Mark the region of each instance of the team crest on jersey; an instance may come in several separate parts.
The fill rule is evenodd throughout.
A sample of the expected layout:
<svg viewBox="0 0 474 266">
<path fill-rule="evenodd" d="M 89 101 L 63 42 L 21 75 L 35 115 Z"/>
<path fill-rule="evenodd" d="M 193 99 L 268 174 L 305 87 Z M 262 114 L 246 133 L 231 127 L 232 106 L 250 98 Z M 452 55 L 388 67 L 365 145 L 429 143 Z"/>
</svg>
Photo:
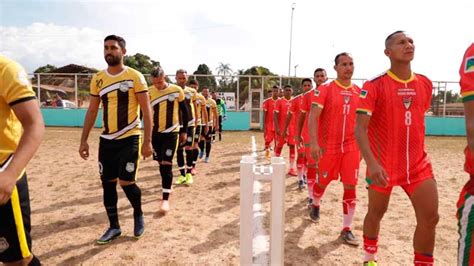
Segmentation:
<svg viewBox="0 0 474 266">
<path fill-rule="evenodd" d="M 2 237 L 1 239 L 0 237 L 0 254 L 7 250 L 9 248 L 9 244 L 6 239 L 7 238 Z"/>
<path fill-rule="evenodd" d="M 119 90 L 123 92 L 127 92 L 129 89 L 129 87 L 127 82 L 121 82 L 119 85 Z"/>
<path fill-rule="evenodd" d="M 188 142 L 191 142 L 193 140 L 192 136 L 188 136 L 187 139 Z"/>
<path fill-rule="evenodd" d="M 167 149 L 165 152 L 165 155 L 169 157 L 170 156 L 171 156 L 173 151 L 171 149 Z"/>
<path fill-rule="evenodd" d="M 403 103 L 406 109 L 409 109 L 411 105 L 412 101 L 412 97 L 403 97 Z"/>
<path fill-rule="evenodd" d="M 96 87 L 99 89 L 101 89 L 103 84 L 103 80 L 102 79 L 98 79 L 97 81 L 96 79 Z"/>
<path fill-rule="evenodd" d="M 350 100 L 350 96 L 346 95 L 345 94 L 344 99 L 345 104 L 348 104 Z"/>
<path fill-rule="evenodd" d="M 316 89 L 314 91 L 314 95 L 318 97 L 320 93 L 320 91 Z"/>
<path fill-rule="evenodd" d="M 169 96 L 168 94 L 168 101 L 174 101 L 176 97 L 175 96 L 174 94 L 170 94 Z"/>
<path fill-rule="evenodd" d="M 132 173 L 135 169 L 135 163 L 131 162 L 128 162 L 126 165 L 126 166 L 125 170 L 130 173 Z"/>
<path fill-rule="evenodd" d="M 360 97 L 361 98 L 365 99 L 367 97 L 368 91 L 366 90 L 361 90 Z"/>
<path fill-rule="evenodd" d="M 327 178 L 328 174 L 327 170 L 326 172 L 325 170 L 322 174 L 323 178 Z"/>
<path fill-rule="evenodd" d="M 465 73 L 474 72 L 474 56 L 466 58 L 465 69 L 464 71 Z"/>
<path fill-rule="evenodd" d="M 185 96 L 185 97 L 188 101 L 191 97 L 191 94 L 189 93 L 188 92 Z"/>
</svg>

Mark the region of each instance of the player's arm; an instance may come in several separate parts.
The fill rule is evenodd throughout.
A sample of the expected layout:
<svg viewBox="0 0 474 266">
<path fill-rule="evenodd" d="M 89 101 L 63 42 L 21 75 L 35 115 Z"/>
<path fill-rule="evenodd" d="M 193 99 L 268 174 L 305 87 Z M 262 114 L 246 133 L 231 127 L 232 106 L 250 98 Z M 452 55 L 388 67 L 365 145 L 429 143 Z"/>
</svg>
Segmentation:
<svg viewBox="0 0 474 266">
<path fill-rule="evenodd" d="M 0 187 L 0 205 L 4 204 L 9 200 L 15 186 L 17 179 L 33 156 L 42 141 L 44 133 L 44 125 L 43 118 L 40 111 L 39 106 L 36 100 L 33 99 L 15 104 L 11 107 L 21 124 L 24 130 L 19 142 L 17 149 L 12 160 L 4 172 L 0 172 L 0 183 L 4 183 Z"/>
<path fill-rule="evenodd" d="M 214 127 L 216 131 L 219 129 L 218 115 L 217 111 L 217 107 L 215 105 L 212 109 L 212 110 L 214 117 L 213 121 L 214 123 Z"/>
<path fill-rule="evenodd" d="M 301 141 L 302 130 L 304 125 L 304 122 L 306 118 L 306 112 L 302 111 L 301 111 L 298 118 L 297 123 L 297 130 L 295 138 L 296 140 Z"/>
<path fill-rule="evenodd" d="M 193 102 L 192 100 L 193 108 L 194 106 L 194 110 L 193 114 L 194 112 L 194 117 L 197 118 L 197 112 L 198 110 L 196 100 L 195 98 Z M 196 118 L 195 121 L 195 127 L 199 126 L 198 125 L 197 122 L 198 122 Z M 191 119 L 193 118 L 188 118 Z"/>
<path fill-rule="evenodd" d="M 278 135 L 279 136 L 281 132 L 280 131 L 279 123 L 278 119 L 279 113 L 276 111 L 275 110 L 273 115 L 274 117 L 274 127 L 276 135 Z"/>
<path fill-rule="evenodd" d="M 320 147 L 318 142 L 319 128 L 319 121 L 323 108 L 318 106 L 317 104 L 313 103 L 311 107 L 310 114 L 309 113 L 308 123 L 310 138 L 313 141 L 310 141 L 310 149 L 311 155 L 314 159 L 317 163 L 322 155 L 322 151 Z"/>
<path fill-rule="evenodd" d="M 359 148 L 366 163 L 370 174 L 370 177 L 367 178 L 367 183 L 385 187 L 388 185 L 388 175 L 382 167 L 377 161 L 370 148 L 370 143 L 368 137 L 368 127 L 370 120 L 370 116 L 366 114 L 361 114 L 357 114 L 355 131 L 355 135 Z"/>
<path fill-rule="evenodd" d="M 188 116 L 188 112 L 189 112 L 188 108 L 184 100 L 184 96 L 182 101 L 179 101 L 179 110 L 181 114 L 182 122 L 182 126 L 180 129 L 180 138 L 179 142 L 183 145 L 186 141 L 187 133 L 188 123 L 190 119 Z"/>
<path fill-rule="evenodd" d="M 89 152 L 88 139 L 90 132 L 92 128 L 95 123 L 97 116 L 100 103 L 100 97 L 95 95 L 91 95 L 89 99 L 90 100 L 88 110 L 87 110 L 82 131 L 80 144 L 79 151 L 80 156 L 85 160 L 87 160 L 89 156 Z"/>
<path fill-rule="evenodd" d="M 204 134 L 208 134 L 207 133 L 209 130 L 209 124 L 208 126 L 209 120 L 209 114 L 208 114 L 205 102 L 205 99 L 203 99 L 201 104 L 202 116 L 203 116 L 202 119 L 204 126 Z"/>
<path fill-rule="evenodd" d="M 288 132 L 287 130 L 290 122 L 292 118 L 293 113 L 290 111 L 288 111 L 287 116 L 286 116 L 283 128 L 283 132 L 281 132 L 283 138 L 286 138 L 287 134 L 288 136 Z"/>
<path fill-rule="evenodd" d="M 153 123 L 152 119 L 152 115 L 149 98 L 149 95 L 147 91 L 141 92 L 135 94 L 143 115 L 142 119 L 144 124 L 144 139 L 142 145 L 141 153 L 144 158 L 151 156 L 153 152 L 153 148 L 151 143 L 152 127 Z"/>
<path fill-rule="evenodd" d="M 263 117 L 262 121 L 263 125 L 264 134 L 266 134 L 266 118 L 268 111 L 265 109 L 263 109 Z"/>
</svg>

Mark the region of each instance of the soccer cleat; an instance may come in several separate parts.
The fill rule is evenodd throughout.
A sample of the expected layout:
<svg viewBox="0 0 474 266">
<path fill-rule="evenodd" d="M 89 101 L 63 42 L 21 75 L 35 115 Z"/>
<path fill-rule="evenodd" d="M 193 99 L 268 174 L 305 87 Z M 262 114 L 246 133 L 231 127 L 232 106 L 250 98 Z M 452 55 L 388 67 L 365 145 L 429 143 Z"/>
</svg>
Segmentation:
<svg viewBox="0 0 474 266">
<path fill-rule="evenodd" d="M 144 226 L 144 218 L 143 214 L 137 217 L 134 217 L 134 237 L 138 239 L 144 234 L 145 227 Z"/>
<path fill-rule="evenodd" d="M 159 212 L 163 214 L 166 214 L 169 210 L 170 209 L 169 202 L 168 200 L 162 200 L 161 206 Z"/>
<path fill-rule="evenodd" d="M 178 180 L 174 183 L 179 185 L 181 184 L 184 184 L 186 181 L 186 177 L 184 175 L 180 175 L 178 178 Z"/>
<path fill-rule="evenodd" d="M 367 261 L 363 263 L 363 266 L 377 266 L 377 262 L 375 261 Z"/>
<path fill-rule="evenodd" d="M 308 197 L 307 198 L 307 205 L 308 209 L 311 209 L 311 206 L 313 206 L 313 199 Z"/>
<path fill-rule="evenodd" d="M 185 184 L 188 185 L 192 184 L 193 182 L 193 177 L 191 173 L 187 173 L 185 177 Z"/>
<path fill-rule="evenodd" d="M 295 169 L 293 168 L 291 168 L 288 173 L 288 175 L 293 176 L 297 176 L 297 173 Z"/>
<path fill-rule="evenodd" d="M 350 230 L 346 229 L 343 229 L 341 233 L 342 239 L 348 244 L 353 246 L 357 246 L 359 245 L 359 241 L 357 239 Z"/>
<path fill-rule="evenodd" d="M 310 208 L 310 214 L 309 212 L 310 219 L 314 222 L 318 222 L 320 218 L 320 208 L 313 205 Z"/>
<path fill-rule="evenodd" d="M 305 182 L 304 184 L 304 180 L 298 180 L 298 189 L 301 190 L 305 189 L 306 187 Z"/>
<path fill-rule="evenodd" d="M 204 151 L 200 151 L 199 154 L 198 158 L 199 156 L 199 159 L 202 159 L 204 155 Z"/>
<path fill-rule="evenodd" d="M 205 159 L 205 163 L 209 163 L 209 159 L 210 161 L 209 157 L 206 157 Z"/>
<path fill-rule="evenodd" d="M 108 228 L 106 232 L 97 240 L 97 244 L 104 245 L 102 244 L 106 244 L 110 242 L 121 235 L 121 229 L 119 228 Z"/>
<path fill-rule="evenodd" d="M 194 175 L 198 174 L 197 173 L 197 171 L 195 167 L 194 166 L 191 170 L 191 174 Z"/>
</svg>

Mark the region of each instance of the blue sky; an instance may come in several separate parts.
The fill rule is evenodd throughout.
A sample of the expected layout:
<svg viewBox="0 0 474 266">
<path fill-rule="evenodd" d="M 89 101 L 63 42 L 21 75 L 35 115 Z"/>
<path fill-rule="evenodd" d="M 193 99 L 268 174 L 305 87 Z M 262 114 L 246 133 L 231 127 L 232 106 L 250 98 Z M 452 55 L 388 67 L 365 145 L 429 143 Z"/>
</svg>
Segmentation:
<svg viewBox="0 0 474 266">
<path fill-rule="evenodd" d="M 267 67 L 276 74 L 288 75 L 289 38 L 291 3 L 295 2 L 291 76 L 296 69 L 298 76 L 310 76 L 316 67 L 327 68 L 330 76 L 334 76 L 333 59 L 337 53 L 345 51 L 352 53 L 356 67 L 354 77 L 369 78 L 387 69 L 388 61 L 383 53 L 383 39 L 391 32 L 401 29 L 410 33 L 415 40 L 416 52 L 413 69 L 428 76 L 433 80 L 457 80 L 459 64 L 464 50 L 474 39 L 474 31 L 472 27 L 472 14 L 474 10 L 474 1 L 463 0 L 453 1 L 412 1 L 408 0 L 390 1 L 373 0 L 291 1 L 252 1 L 248 0 L 230 1 L 151 1 L 146 0 L 128 1 L 91 0 L 75 1 L 54 1 L 0 0 L 0 52 L 19 61 L 29 71 L 47 63 L 61 66 L 70 63 L 83 64 L 101 69 L 105 67 L 102 51 L 102 41 L 105 36 L 112 33 L 122 35 L 127 40 L 128 54 L 144 53 L 161 62 L 166 72 L 172 73 L 180 67 L 192 72 L 202 63 L 206 63 L 214 72 L 219 62 L 229 63 L 234 70 L 260 65 Z"/>
</svg>

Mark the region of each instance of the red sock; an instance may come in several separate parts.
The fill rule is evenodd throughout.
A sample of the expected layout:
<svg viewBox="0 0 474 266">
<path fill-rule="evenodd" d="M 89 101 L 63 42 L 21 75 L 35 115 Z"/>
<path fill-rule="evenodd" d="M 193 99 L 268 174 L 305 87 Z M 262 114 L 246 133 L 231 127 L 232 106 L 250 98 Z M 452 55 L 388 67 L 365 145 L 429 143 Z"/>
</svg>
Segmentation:
<svg viewBox="0 0 474 266">
<path fill-rule="evenodd" d="M 265 150 L 268 150 L 269 148 L 270 142 L 265 142 Z"/>
<path fill-rule="evenodd" d="M 294 145 L 290 146 L 289 147 L 289 154 L 290 152 L 289 157 L 290 164 L 289 168 L 291 169 L 294 169 L 295 165 L 295 160 L 296 156 L 295 147 Z"/>
<path fill-rule="evenodd" d="M 322 188 L 318 185 L 316 183 L 313 187 L 313 204 L 315 207 L 319 207 L 320 205 L 320 201 L 325 191 L 325 188 Z"/>
<path fill-rule="evenodd" d="M 314 167 L 309 167 L 307 171 L 307 175 L 308 189 L 309 196 L 312 200 L 313 198 L 313 192 L 314 186 L 315 186 L 317 169 Z"/>
<path fill-rule="evenodd" d="M 280 157 L 281 156 L 282 148 L 284 147 L 278 147 L 278 145 L 275 149 L 275 155 L 276 157 Z"/>
<path fill-rule="evenodd" d="M 429 254 L 424 254 L 416 252 L 414 252 L 414 265 L 417 266 L 430 266 L 434 265 L 434 259 L 433 255 Z"/>
<path fill-rule="evenodd" d="M 304 169 L 304 161 L 302 157 L 300 156 L 298 156 L 297 159 L 297 167 L 298 177 L 299 179 L 303 179 L 304 171 L 303 173 Z"/>
<path fill-rule="evenodd" d="M 354 189 L 344 189 L 343 200 L 342 204 L 343 206 L 343 226 L 344 230 L 350 230 L 353 218 L 355 213 L 356 203 L 356 190 Z"/>
<path fill-rule="evenodd" d="M 378 250 L 378 237 L 372 238 L 370 238 L 364 235 L 363 237 L 364 249 L 365 253 L 364 260 L 365 262 L 370 261 L 375 261 L 375 256 Z"/>
</svg>

